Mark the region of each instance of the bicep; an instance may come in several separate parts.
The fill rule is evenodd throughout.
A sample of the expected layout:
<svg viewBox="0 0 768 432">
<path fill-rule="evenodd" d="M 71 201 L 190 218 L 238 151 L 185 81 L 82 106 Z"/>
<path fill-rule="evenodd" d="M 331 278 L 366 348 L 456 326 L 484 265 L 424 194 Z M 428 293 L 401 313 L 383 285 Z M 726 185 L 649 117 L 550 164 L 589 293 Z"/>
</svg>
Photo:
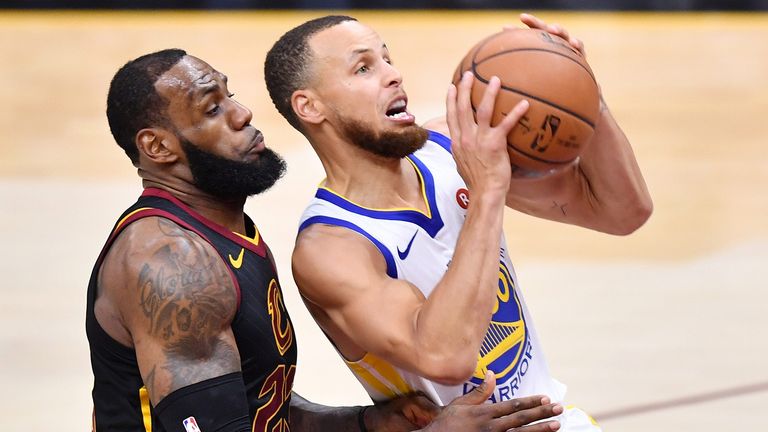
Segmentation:
<svg viewBox="0 0 768 432">
<path fill-rule="evenodd" d="M 120 308 L 135 348 L 140 370 L 151 399 L 155 404 L 175 390 L 205 380 L 240 370 L 239 356 L 230 325 L 237 307 L 237 295 L 229 271 L 213 247 L 197 235 L 161 218 L 148 218 L 126 241 L 132 244 L 121 266 L 125 283 L 123 299 Z"/>
<path fill-rule="evenodd" d="M 399 365 L 414 368 L 417 362 L 414 346 L 416 342 L 415 331 L 416 317 L 425 300 L 421 292 L 410 283 L 389 277 L 386 272 L 386 264 L 378 249 L 361 236 L 351 232 L 342 232 L 343 228 L 317 227 L 299 237 L 293 257 L 294 278 L 302 295 L 309 304 L 315 318 L 347 358 L 355 357 L 354 353 L 369 352 Z"/>
</svg>

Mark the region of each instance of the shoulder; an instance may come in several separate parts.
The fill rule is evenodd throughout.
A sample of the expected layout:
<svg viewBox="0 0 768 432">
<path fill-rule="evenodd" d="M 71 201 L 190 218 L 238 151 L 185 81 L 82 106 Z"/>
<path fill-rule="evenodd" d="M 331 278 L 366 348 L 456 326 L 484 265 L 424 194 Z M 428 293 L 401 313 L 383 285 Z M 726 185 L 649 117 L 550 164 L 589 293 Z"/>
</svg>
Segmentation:
<svg viewBox="0 0 768 432">
<path fill-rule="evenodd" d="M 377 248 L 367 238 L 352 230 L 343 227 L 320 224 L 314 224 L 301 231 L 298 236 L 292 257 L 292 267 L 295 280 L 302 294 L 311 299 L 318 297 L 333 302 L 336 294 L 341 294 L 345 287 L 364 285 L 387 277 L 386 262 Z"/>
<path fill-rule="evenodd" d="M 204 313 L 213 313 L 212 317 L 224 321 L 231 320 L 237 308 L 237 292 L 228 268 L 214 247 L 196 233 L 182 227 L 170 220 L 160 217 L 148 217 L 132 223 L 121 232 L 105 258 L 99 283 L 101 290 L 112 293 L 112 298 L 118 299 L 118 307 L 126 318 L 143 316 L 156 324 L 163 314 L 185 302 L 188 306 L 209 309 Z"/>
<path fill-rule="evenodd" d="M 378 260 L 372 258 L 380 258 L 381 256 L 378 250 L 369 239 L 355 231 L 344 227 L 322 224 L 318 223 L 310 226 L 300 232 L 298 236 L 293 254 L 293 264 L 305 264 L 311 267 L 318 264 L 337 265 L 345 265 L 351 261 L 372 261 L 381 264 L 381 269 L 386 268 L 382 258 Z"/>
<path fill-rule="evenodd" d="M 115 241 L 113 248 L 120 251 L 126 265 L 138 265 L 142 267 L 151 262 L 174 262 L 183 267 L 190 270 L 203 265 L 207 267 L 220 267 L 225 269 L 224 264 L 215 248 L 197 233 L 163 217 L 150 216 L 134 222 L 128 226 L 120 233 Z"/>
<path fill-rule="evenodd" d="M 161 217 L 150 216 L 133 222 L 121 232 L 106 257 L 99 276 L 99 289 L 103 291 L 104 313 L 96 318 L 110 335 L 124 336 L 118 340 L 134 349 L 141 374 L 151 400 L 155 405 L 170 393 L 194 383 L 239 370 L 240 366 L 238 349 L 231 328 L 238 306 L 238 292 L 230 271 L 217 251 L 197 234 Z"/>
</svg>

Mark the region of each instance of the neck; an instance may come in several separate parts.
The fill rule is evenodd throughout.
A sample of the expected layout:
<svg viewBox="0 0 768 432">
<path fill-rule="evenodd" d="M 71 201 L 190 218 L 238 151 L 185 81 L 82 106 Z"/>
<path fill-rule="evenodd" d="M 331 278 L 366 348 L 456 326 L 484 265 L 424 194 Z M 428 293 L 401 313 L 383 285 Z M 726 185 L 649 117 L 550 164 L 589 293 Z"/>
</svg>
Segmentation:
<svg viewBox="0 0 768 432">
<path fill-rule="evenodd" d="M 236 233 L 245 234 L 244 209 L 245 197 L 232 200 L 224 200 L 212 196 L 187 183 L 178 183 L 170 181 L 165 181 L 140 172 L 143 188 L 156 188 L 166 191 L 206 218 Z"/>
<path fill-rule="evenodd" d="M 425 211 L 427 207 L 422 195 L 419 177 L 412 165 L 407 159 L 395 159 L 378 156 L 349 143 L 337 139 L 329 143 L 313 142 L 313 146 L 323 165 L 327 177 L 324 185 L 330 189 L 361 206 L 380 209 L 409 207 Z"/>
</svg>

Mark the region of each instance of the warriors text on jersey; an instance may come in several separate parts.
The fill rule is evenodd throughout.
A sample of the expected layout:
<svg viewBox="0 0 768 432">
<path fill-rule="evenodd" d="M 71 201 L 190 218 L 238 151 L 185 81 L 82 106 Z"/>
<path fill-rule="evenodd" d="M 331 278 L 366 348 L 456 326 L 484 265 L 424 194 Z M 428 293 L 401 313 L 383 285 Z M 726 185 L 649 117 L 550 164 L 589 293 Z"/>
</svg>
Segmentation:
<svg viewBox="0 0 768 432">
<path fill-rule="evenodd" d="M 94 384 L 92 393 L 94 404 L 94 431 L 146 431 L 161 432 L 165 430 L 155 415 L 139 371 L 135 351 L 111 338 L 99 324 L 94 314 L 99 269 L 107 252 L 120 232 L 132 222 L 145 217 L 159 217 L 169 219 L 183 228 L 196 233 L 214 247 L 226 265 L 238 290 L 239 305 L 231 325 L 239 352 L 252 424 L 255 432 L 288 430 L 288 417 L 290 397 L 296 362 L 296 345 L 293 327 L 285 308 L 273 260 L 267 247 L 250 218 L 245 216 L 247 236 L 238 235 L 203 217 L 166 192 L 158 189 L 146 189 L 140 198 L 120 218 L 94 266 L 88 289 L 86 327 L 90 347 Z"/>
<path fill-rule="evenodd" d="M 372 242 L 385 258 L 389 277 L 404 279 L 415 285 L 426 297 L 430 294 L 449 266 L 466 213 L 469 198 L 466 186 L 457 171 L 455 162 L 450 152 L 450 140 L 445 136 L 432 132 L 424 147 L 408 157 L 421 180 L 422 194 L 427 206 L 427 212 L 411 209 L 382 210 L 361 207 L 327 188 L 320 187 L 301 219 L 300 231 L 316 223 L 343 227 L 355 231 Z M 565 387 L 551 377 L 535 330 L 516 283 L 516 277 L 508 253 L 503 234 L 499 256 L 499 276 L 496 304 L 491 322 L 481 346 L 475 374 L 462 385 L 448 386 L 433 382 L 397 367 L 369 353 L 361 359 L 344 359 L 374 401 L 378 401 L 414 391 L 423 391 L 436 402 L 444 405 L 480 384 L 487 369 L 496 374 L 497 386 L 491 400 L 498 401 L 535 394 L 547 394 L 553 401 L 562 400 Z M 458 317 L 446 316 L 444 320 L 462 320 Z"/>
</svg>

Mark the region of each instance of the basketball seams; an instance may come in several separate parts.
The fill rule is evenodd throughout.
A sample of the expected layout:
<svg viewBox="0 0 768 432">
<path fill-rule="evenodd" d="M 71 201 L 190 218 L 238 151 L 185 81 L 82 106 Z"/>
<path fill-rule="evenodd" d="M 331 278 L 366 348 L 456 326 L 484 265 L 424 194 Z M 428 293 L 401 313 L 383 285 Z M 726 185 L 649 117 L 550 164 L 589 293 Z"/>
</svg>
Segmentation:
<svg viewBox="0 0 768 432">
<path fill-rule="evenodd" d="M 569 52 L 557 50 L 564 47 L 546 44 L 541 46 L 542 41 L 520 37 L 503 32 L 489 36 L 475 45 L 460 62 L 454 74 L 454 85 L 458 82 L 465 71 L 471 71 L 478 84 L 488 85 L 495 68 L 502 81 L 500 87 L 503 92 L 508 92 L 504 104 L 512 104 L 517 96 L 531 100 L 532 105 L 541 107 L 533 115 L 532 120 L 537 121 L 544 120 L 536 138 L 530 145 L 531 149 L 537 149 L 540 154 L 527 153 L 528 145 L 518 141 L 528 139 L 517 133 L 513 139 L 509 134 L 507 147 L 514 149 L 512 163 L 527 170 L 540 171 L 571 163 L 578 158 L 579 151 L 571 149 L 548 149 L 561 126 L 561 117 L 567 133 L 578 134 L 559 141 L 569 144 L 571 139 L 578 143 L 585 139 L 587 132 L 586 127 L 594 131 L 596 120 L 590 120 L 588 113 L 579 114 L 575 111 L 582 107 L 591 113 L 591 102 L 575 102 L 571 97 L 561 101 L 542 89 L 547 94 L 536 96 L 520 89 L 526 81 L 504 83 L 506 67 L 513 67 L 514 62 L 506 59 L 516 54 L 526 58 L 522 64 L 536 64 L 549 54 L 556 54 L 549 61 L 555 63 L 560 62 L 572 79 L 580 79 L 581 84 L 576 94 L 582 94 L 585 101 L 591 101 L 592 94 L 598 87 L 595 77 L 584 57 L 576 49 Z M 478 96 L 473 89 L 469 104 L 475 116 L 477 110 L 473 100 Z M 504 115 L 504 109 L 499 107 L 500 111 L 495 110 L 494 115 Z M 590 82 L 583 76 L 584 71 L 589 76 Z M 511 77 L 515 77 L 515 71 L 509 71 Z M 575 62 L 581 69 L 571 67 Z M 486 69 L 485 74 L 481 74 L 480 69 Z M 553 97 L 559 102 L 554 102 L 548 97 Z M 574 108 L 565 108 L 575 103 Z M 557 110 L 562 114 L 556 114 L 553 110 Z M 499 37 L 507 39 L 499 41 Z M 563 62 L 564 58 L 570 62 Z M 545 68 L 550 66 L 539 65 Z"/>
<path fill-rule="evenodd" d="M 567 108 L 563 107 L 548 100 L 525 92 L 502 84 L 501 89 L 524 96 L 525 97 L 539 101 L 568 114 L 580 121 L 588 125 L 593 129 L 595 126 L 593 122 L 581 115 Z M 482 77 L 476 73 L 475 66 L 473 63 L 472 71 L 475 79 L 484 84 L 488 85 L 489 81 L 488 79 Z"/>
<path fill-rule="evenodd" d="M 575 63 L 585 71 L 589 75 L 593 82 L 597 85 L 596 79 L 592 71 L 579 60 L 560 52 L 541 48 L 518 48 L 501 51 L 493 54 L 481 60 L 477 61 L 476 58 L 480 50 L 474 53 L 472 61 L 473 71 L 476 66 L 484 63 L 496 57 L 515 52 L 531 51 L 548 52 L 565 58 Z"/>
<path fill-rule="evenodd" d="M 482 51 L 486 44 L 492 41 L 498 35 L 493 35 L 480 42 L 472 54 L 471 62 L 469 70 L 471 70 L 475 78 L 487 85 L 489 80 L 481 76 L 477 71 L 477 66 L 494 58 L 500 56 L 514 52 L 529 51 L 535 51 L 552 53 L 567 59 L 575 63 L 580 67 L 585 70 L 595 84 L 597 85 L 596 80 L 591 70 L 580 62 L 573 58 L 560 52 L 541 48 L 522 48 L 505 50 L 491 55 L 477 62 L 477 55 Z M 594 123 L 585 117 L 569 109 L 554 103 L 548 100 L 502 84 L 500 88 L 530 98 L 549 105 L 571 115 L 594 129 Z M 472 110 L 475 110 L 473 103 Z"/>
</svg>

